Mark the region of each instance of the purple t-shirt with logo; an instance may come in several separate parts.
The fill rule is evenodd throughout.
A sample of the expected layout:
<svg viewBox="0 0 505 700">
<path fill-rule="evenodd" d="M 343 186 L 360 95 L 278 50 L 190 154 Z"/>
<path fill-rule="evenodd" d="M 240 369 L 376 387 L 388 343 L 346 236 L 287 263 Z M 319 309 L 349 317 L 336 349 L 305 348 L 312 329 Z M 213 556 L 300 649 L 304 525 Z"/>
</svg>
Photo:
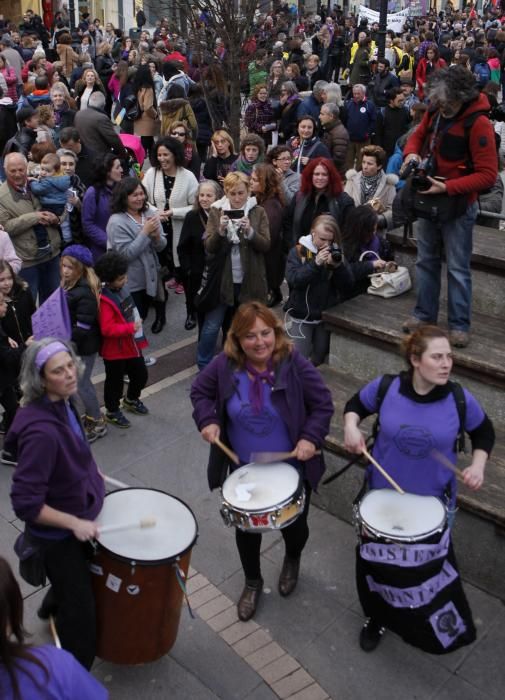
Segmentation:
<svg viewBox="0 0 505 700">
<path fill-rule="evenodd" d="M 460 422 L 454 396 L 449 389 L 446 394 L 443 387 L 437 387 L 432 391 L 442 395 L 440 399 L 432 401 L 420 396 L 418 401 L 400 391 L 400 377 L 395 377 L 383 400 L 380 410 L 380 429 L 373 448 L 373 456 L 406 492 L 441 497 L 449 489 L 454 499 L 456 491 L 455 475 L 432 455 L 436 450 L 456 465 L 455 441 L 459 431 Z M 485 418 L 485 413 L 471 393 L 464 389 L 466 404 L 465 430 L 470 432 L 478 427 Z M 359 397 L 364 407 L 372 413 L 377 412 L 377 393 L 382 377 L 378 377 L 360 390 Z M 370 489 L 392 488 L 375 467 L 369 466 Z"/>
<path fill-rule="evenodd" d="M 295 447 L 292 443 L 285 423 L 272 403 L 270 385 L 263 383 L 263 405 L 261 411 L 257 414 L 253 414 L 249 398 L 249 392 L 251 381 L 246 371 L 240 371 L 235 374 L 237 381 L 237 388 L 227 403 L 228 424 L 227 429 L 230 442 L 233 449 L 239 456 L 241 463 L 246 464 L 250 462 L 250 456 L 252 452 L 285 452 L 290 451 Z"/>
</svg>

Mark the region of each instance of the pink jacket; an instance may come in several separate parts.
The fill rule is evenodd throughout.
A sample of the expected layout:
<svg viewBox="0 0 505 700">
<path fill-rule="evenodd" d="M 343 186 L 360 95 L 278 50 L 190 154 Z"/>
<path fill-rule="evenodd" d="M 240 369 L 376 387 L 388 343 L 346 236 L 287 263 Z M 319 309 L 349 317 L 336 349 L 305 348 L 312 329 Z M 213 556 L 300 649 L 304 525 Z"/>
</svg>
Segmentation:
<svg viewBox="0 0 505 700">
<path fill-rule="evenodd" d="M 6 66 L 6 67 L 0 70 L 4 77 L 7 85 L 7 96 L 11 98 L 14 103 L 17 103 L 18 99 L 17 90 L 16 88 L 17 84 L 17 77 L 14 68 L 10 66 Z"/>
<path fill-rule="evenodd" d="M 0 259 L 7 261 L 11 266 L 15 273 L 19 272 L 22 266 L 22 260 L 17 256 L 9 234 L 0 225 Z"/>
</svg>

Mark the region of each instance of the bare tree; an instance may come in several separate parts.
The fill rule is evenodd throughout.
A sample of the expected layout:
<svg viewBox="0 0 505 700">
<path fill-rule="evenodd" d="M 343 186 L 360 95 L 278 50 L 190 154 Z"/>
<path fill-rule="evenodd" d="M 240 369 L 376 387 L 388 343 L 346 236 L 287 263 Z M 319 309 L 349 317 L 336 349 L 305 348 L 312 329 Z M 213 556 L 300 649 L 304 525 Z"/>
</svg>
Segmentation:
<svg viewBox="0 0 505 700">
<path fill-rule="evenodd" d="M 254 0 L 192 0 L 190 4 L 185 0 L 162 0 L 157 3 L 151 0 L 151 7 L 157 11 L 157 16 L 162 17 L 166 16 L 174 29 L 178 29 L 180 34 L 186 35 L 185 28 L 180 26 L 181 19 L 186 17 L 189 24 L 188 41 L 193 55 L 198 56 L 202 72 L 202 88 L 215 127 L 221 126 L 224 120 L 237 147 L 240 139 L 241 97 L 241 86 L 245 81 L 246 76 L 242 75 L 240 67 L 244 60 L 242 45 L 252 31 L 253 21 L 258 2 Z M 224 119 L 217 112 L 214 98 L 216 90 L 214 82 L 205 79 L 204 65 L 211 66 L 210 77 L 218 66 L 223 71 L 228 90 L 228 95 L 223 95 Z M 225 51 L 222 58 L 218 58 L 214 53 L 216 37 L 224 42 Z"/>
</svg>

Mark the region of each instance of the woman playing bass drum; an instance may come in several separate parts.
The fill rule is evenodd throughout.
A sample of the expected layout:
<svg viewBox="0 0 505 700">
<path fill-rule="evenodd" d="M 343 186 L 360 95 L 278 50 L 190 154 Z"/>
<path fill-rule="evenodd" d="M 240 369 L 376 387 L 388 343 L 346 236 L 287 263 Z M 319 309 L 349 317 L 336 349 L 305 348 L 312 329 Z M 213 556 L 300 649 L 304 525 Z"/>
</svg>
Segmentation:
<svg viewBox="0 0 505 700">
<path fill-rule="evenodd" d="M 448 513 L 446 526 L 444 516 L 442 525 L 420 544 L 413 543 L 417 538 L 401 536 L 404 521 L 394 523 L 391 535 L 386 538 L 377 538 L 362 530 L 357 552 L 357 584 L 361 603 L 368 618 L 361 632 L 360 643 L 363 650 L 372 651 L 379 643 L 386 627 L 395 631 L 407 641 L 432 653 L 446 653 L 475 640 L 475 629 L 469 607 L 462 588 L 450 536 L 456 501 L 456 463 L 458 446 L 465 432 L 469 434 L 472 446 L 472 464 L 459 474 L 463 484 L 474 491 L 483 485 L 485 465 L 494 443 L 494 426 L 476 399 L 470 392 L 449 380 L 453 359 L 447 334 L 436 326 L 421 326 L 405 340 L 403 349 L 409 368 L 392 379 L 387 390 L 380 376 L 365 386 L 347 402 L 344 414 L 346 449 L 359 455 L 365 448 L 365 439 L 359 428 L 360 421 L 374 413 L 378 413 L 378 428 L 372 455 L 407 494 L 390 493 L 391 484 L 370 464 L 367 471 L 368 493 L 360 503 L 360 509 L 370 494 L 387 497 L 389 503 L 393 494 L 400 509 L 417 499 L 421 520 L 426 514 L 426 504 L 436 504 Z"/>
</svg>

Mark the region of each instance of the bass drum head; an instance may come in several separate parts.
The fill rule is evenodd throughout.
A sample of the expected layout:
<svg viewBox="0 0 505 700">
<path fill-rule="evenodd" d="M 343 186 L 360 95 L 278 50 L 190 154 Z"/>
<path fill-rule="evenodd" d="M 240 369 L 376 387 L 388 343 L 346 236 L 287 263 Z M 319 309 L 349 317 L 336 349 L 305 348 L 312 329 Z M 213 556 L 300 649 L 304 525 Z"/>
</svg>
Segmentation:
<svg viewBox="0 0 505 700">
<path fill-rule="evenodd" d="M 222 493 L 224 500 L 232 506 L 238 509 L 245 510 L 249 512 L 260 511 L 271 508 L 286 501 L 298 490 L 300 483 L 300 478 L 296 469 L 287 463 L 275 463 L 264 465 L 259 465 L 251 463 L 232 472 L 223 484 Z M 251 496 L 247 501 L 243 498 L 248 492 Z"/>
<path fill-rule="evenodd" d="M 116 532 L 105 533 L 97 538 L 100 545 L 117 557 L 140 563 L 158 562 L 173 559 L 182 554 L 192 547 L 198 534 L 197 522 L 191 510 L 180 499 L 158 490 L 133 487 L 112 492 L 106 495 L 103 507 L 96 521 L 99 526 L 106 526 L 137 522 L 146 518 L 156 518 L 155 527 L 142 528 L 138 527 Z"/>
<path fill-rule="evenodd" d="M 446 511 L 440 499 L 432 496 L 423 496 L 412 494 L 401 494 L 391 489 L 377 489 L 367 493 L 359 505 L 359 513 L 361 521 L 373 531 L 395 540 L 414 539 L 421 539 L 437 531 L 444 525 L 446 517 Z"/>
</svg>

